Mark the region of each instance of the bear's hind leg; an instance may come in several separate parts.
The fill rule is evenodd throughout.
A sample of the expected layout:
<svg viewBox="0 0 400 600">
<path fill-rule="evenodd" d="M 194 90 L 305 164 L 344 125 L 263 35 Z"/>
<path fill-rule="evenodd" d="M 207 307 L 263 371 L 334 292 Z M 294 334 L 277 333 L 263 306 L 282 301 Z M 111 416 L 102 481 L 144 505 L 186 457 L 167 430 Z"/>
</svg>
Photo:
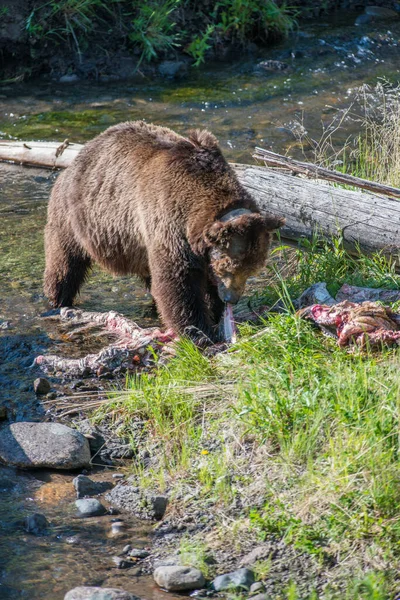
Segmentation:
<svg viewBox="0 0 400 600">
<path fill-rule="evenodd" d="M 63 244 L 58 234 L 50 229 L 46 229 L 45 237 L 46 267 L 44 277 L 44 292 L 52 306 L 56 307 L 71 306 L 80 288 L 86 277 L 91 264 L 91 259 L 84 251 L 73 243 L 67 244 Z"/>
</svg>

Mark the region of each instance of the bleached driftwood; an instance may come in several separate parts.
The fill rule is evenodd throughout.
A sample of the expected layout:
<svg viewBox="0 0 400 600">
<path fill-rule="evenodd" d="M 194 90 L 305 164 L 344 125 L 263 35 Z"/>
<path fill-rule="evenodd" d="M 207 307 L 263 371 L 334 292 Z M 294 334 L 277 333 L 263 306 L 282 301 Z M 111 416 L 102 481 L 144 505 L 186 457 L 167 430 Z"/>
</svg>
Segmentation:
<svg viewBox="0 0 400 600">
<path fill-rule="evenodd" d="M 296 241 L 303 237 L 310 238 L 316 229 L 321 235 L 329 237 L 341 231 L 346 246 L 353 251 L 359 246 L 362 252 L 384 251 L 395 256 L 399 255 L 400 243 L 400 202 L 385 195 L 375 195 L 370 193 L 351 191 L 319 182 L 311 181 L 264 167 L 248 165 L 234 164 L 234 168 L 243 184 L 255 198 L 261 208 L 286 217 L 286 224 L 280 231 L 282 239 Z M 9 160 L 22 164 L 54 168 L 62 168 L 68 166 L 83 145 L 52 142 L 24 142 L 0 141 L 0 160 Z M 380 189 L 394 195 L 397 189 L 371 183 Z"/>
<path fill-rule="evenodd" d="M 333 182 L 356 187 L 376 193 L 394 197 L 400 198 L 400 189 L 374 182 L 351 175 L 339 172 L 339 171 L 325 168 L 315 164 L 296 160 L 262 148 L 256 147 L 256 151 L 252 158 L 263 161 L 267 166 L 276 167 L 289 170 L 293 173 L 305 175 L 309 178 L 322 179 Z"/>
<path fill-rule="evenodd" d="M 29 142 L 0 140 L 0 161 L 7 161 L 19 164 L 49 168 L 64 168 L 68 166 L 83 147 L 83 145 L 71 143 L 67 140 L 63 142 Z"/>
<path fill-rule="evenodd" d="M 399 264 L 400 236 L 400 202 L 394 199 L 360 192 L 346 190 L 326 184 L 310 181 L 261 167 L 235 165 L 236 171 L 242 183 L 253 196 L 261 208 L 286 218 L 286 225 L 280 230 L 282 238 L 295 241 L 301 238 L 310 238 L 315 230 L 323 236 L 328 237 L 342 233 L 345 246 L 351 251 L 356 251 L 358 246 L 362 252 L 368 254 L 374 251 L 383 251 L 394 256 Z"/>
</svg>

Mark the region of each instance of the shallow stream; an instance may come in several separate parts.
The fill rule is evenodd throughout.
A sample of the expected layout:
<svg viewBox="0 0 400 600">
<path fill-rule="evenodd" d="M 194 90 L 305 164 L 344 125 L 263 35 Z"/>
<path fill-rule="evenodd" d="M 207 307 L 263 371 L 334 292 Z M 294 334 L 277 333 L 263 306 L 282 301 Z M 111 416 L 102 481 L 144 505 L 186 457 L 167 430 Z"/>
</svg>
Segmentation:
<svg viewBox="0 0 400 600">
<path fill-rule="evenodd" d="M 373 85 L 382 77 L 396 83 L 399 78 L 400 24 L 358 27 L 346 24 L 340 17 L 335 21 L 309 25 L 287 42 L 260 55 L 248 56 L 238 62 L 212 65 L 182 81 L 99 84 L 88 82 L 65 85 L 49 81 L 16 86 L 0 86 L 0 136 L 5 139 L 86 141 L 113 124 L 126 120 L 141 119 L 168 126 L 183 134 L 193 127 L 207 127 L 217 136 L 227 157 L 236 162 L 252 162 L 251 152 L 257 144 L 300 157 L 300 146 L 292 131 L 302 125 L 314 139 L 320 139 L 323 126 L 330 123 L 336 110 L 351 105 L 354 88 L 365 83 Z M 149 578 L 132 576 L 131 571 L 117 571 L 109 558 L 125 544 L 109 536 L 111 517 L 76 521 L 72 514 L 73 491 L 70 474 L 36 473 L 26 474 L 0 468 L 0 599 L 61 600 L 68 589 L 80 584 L 115 585 L 147 598 L 165 594 L 156 591 Z M 48 307 L 42 294 L 43 234 L 48 196 L 57 173 L 3 164 L 0 168 L 0 406 L 6 406 L 9 420 L 42 419 L 49 407 L 33 393 L 32 382 L 37 373 L 29 368 L 35 355 L 53 352 L 70 356 L 83 355 L 93 348 L 93 340 L 82 337 L 72 342 L 57 322 L 39 317 Z M 129 278 L 113 278 L 95 269 L 81 296 L 79 305 L 89 310 L 117 310 L 145 325 L 155 322 L 148 316 L 151 299 L 140 284 Z M 24 532 L 21 522 L 26 513 L 44 511 L 52 525 L 50 536 L 36 538 Z M 126 540 L 143 545 L 148 541 L 149 526 L 127 518 Z M 262 60 L 280 61 L 285 68 L 271 71 L 254 68 Z M 343 141 L 357 130 L 358 124 L 350 121 L 337 136 Z M 346 15 L 347 23 L 354 23 L 354 15 Z M 69 543 L 76 535 L 79 542 Z"/>
</svg>

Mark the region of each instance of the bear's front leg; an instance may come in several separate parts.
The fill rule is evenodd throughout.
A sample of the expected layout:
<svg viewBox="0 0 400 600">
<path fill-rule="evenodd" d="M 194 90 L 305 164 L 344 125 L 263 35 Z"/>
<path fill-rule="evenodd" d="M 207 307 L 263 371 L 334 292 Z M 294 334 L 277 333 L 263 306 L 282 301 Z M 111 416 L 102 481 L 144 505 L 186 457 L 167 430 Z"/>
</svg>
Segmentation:
<svg viewBox="0 0 400 600">
<path fill-rule="evenodd" d="M 212 316 L 213 316 L 213 321 L 216 326 L 219 325 L 222 318 L 224 312 L 225 304 L 220 298 L 218 294 L 218 290 L 217 286 L 210 281 L 208 281 L 208 301 Z"/>
<path fill-rule="evenodd" d="M 152 285 L 151 292 L 156 302 L 158 310 L 163 321 L 166 326 L 172 328 L 176 334 L 187 335 L 195 341 L 198 341 L 200 332 L 213 343 L 218 342 L 219 338 L 218 328 L 215 323 L 209 306 L 206 301 L 207 285 L 206 275 L 202 269 L 192 267 L 187 260 L 182 260 L 182 256 L 178 258 L 167 257 L 165 252 L 155 255 L 153 261 L 150 257 L 150 264 Z"/>
</svg>

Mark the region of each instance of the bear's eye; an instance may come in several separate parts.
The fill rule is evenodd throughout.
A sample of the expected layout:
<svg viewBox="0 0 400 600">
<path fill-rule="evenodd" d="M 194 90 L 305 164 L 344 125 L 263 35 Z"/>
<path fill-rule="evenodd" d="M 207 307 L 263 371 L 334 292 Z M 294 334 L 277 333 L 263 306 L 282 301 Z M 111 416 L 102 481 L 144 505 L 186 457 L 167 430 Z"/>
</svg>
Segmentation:
<svg viewBox="0 0 400 600">
<path fill-rule="evenodd" d="M 247 241 L 245 237 L 237 235 L 232 236 L 227 245 L 227 251 L 229 255 L 236 258 L 245 255 L 247 247 Z"/>
</svg>

